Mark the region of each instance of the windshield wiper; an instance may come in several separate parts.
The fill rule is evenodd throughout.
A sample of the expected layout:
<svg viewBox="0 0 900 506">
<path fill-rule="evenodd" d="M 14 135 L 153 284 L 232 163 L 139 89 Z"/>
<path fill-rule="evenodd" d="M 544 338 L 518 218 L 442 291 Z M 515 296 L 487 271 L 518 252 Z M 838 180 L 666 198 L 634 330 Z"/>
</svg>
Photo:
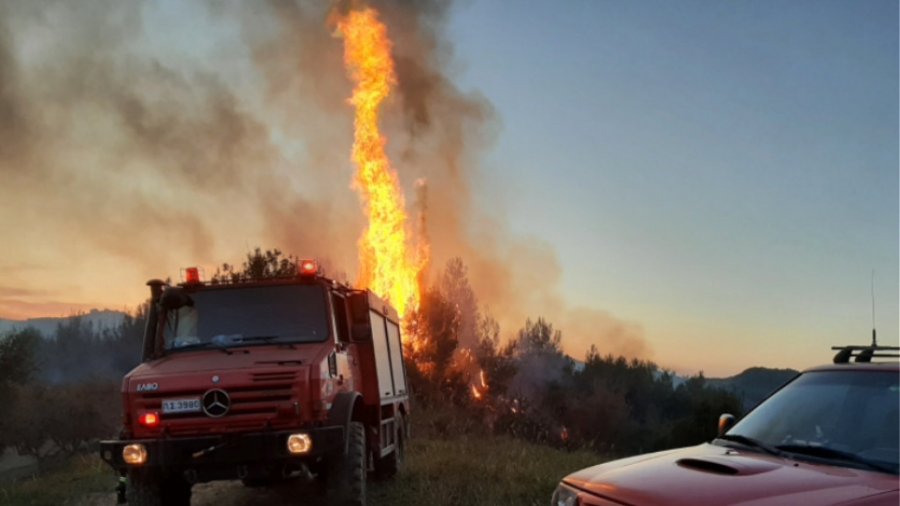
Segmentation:
<svg viewBox="0 0 900 506">
<path fill-rule="evenodd" d="M 262 335 L 258 336 L 243 337 L 239 339 L 241 340 L 236 341 L 237 343 L 250 342 L 266 342 L 274 340 L 279 338 L 281 336 L 275 335 Z"/>
<path fill-rule="evenodd" d="M 195 343 L 169 348 L 168 351 L 177 351 L 202 348 L 213 347 L 216 349 L 220 350 L 227 354 L 231 355 L 233 353 L 222 346 L 216 345 L 210 342 L 198 342 L 200 343 Z"/>
<path fill-rule="evenodd" d="M 782 457 L 783 453 L 778 449 L 753 438 L 737 434 L 725 434 L 718 437 L 717 439 L 738 443 L 748 447 L 759 449 L 774 456 Z"/>
<path fill-rule="evenodd" d="M 796 454 L 805 455 L 827 459 L 836 459 L 859 464 L 872 470 L 893 474 L 897 474 L 897 470 L 885 465 L 878 464 L 857 455 L 853 453 L 822 446 L 818 446 L 803 444 L 786 444 L 775 447 L 780 450 Z"/>
</svg>

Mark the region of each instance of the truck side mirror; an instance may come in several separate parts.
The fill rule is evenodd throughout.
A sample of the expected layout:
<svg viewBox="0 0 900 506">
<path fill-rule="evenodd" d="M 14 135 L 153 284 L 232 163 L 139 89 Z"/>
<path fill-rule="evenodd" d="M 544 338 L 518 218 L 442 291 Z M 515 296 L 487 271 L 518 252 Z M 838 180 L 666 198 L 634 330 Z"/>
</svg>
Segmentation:
<svg viewBox="0 0 900 506">
<path fill-rule="evenodd" d="M 353 293 L 348 299 L 350 310 L 351 321 L 354 325 L 359 324 L 369 324 L 369 313 L 368 296 L 366 292 Z"/>
<path fill-rule="evenodd" d="M 162 308 L 167 311 L 176 310 L 186 306 L 193 306 L 193 299 L 188 295 L 179 287 L 168 287 L 163 292 L 160 298 L 159 303 Z"/>
<path fill-rule="evenodd" d="M 369 341 L 373 338 L 370 324 L 368 296 L 367 292 L 353 293 L 348 299 L 351 321 L 351 339 L 354 341 Z"/>
<path fill-rule="evenodd" d="M 718 423 L 718 435 L 719 437 L 726 433 L 735 423 L 735 417 L 731 414 L 725 414 L 720 415 Z"/>
</svg>

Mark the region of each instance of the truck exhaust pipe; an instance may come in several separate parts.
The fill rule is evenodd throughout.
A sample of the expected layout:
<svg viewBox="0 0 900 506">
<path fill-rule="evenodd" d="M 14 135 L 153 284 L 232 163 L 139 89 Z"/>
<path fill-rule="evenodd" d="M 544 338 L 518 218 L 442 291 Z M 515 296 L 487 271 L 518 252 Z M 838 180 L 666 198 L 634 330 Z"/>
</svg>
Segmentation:
<svg viewBox="0 0 900 506">
<path fill-rule="evenodd" d="M 165 286 L 165 282 L 158 279 L 154 279 L 147 282 L 151 290 L 151 295 L 148 307 L 147 318 L 144 336 L 141 361 L 146 362 L 152 359 L 155 351 L 155 344 L 158 327 L 158 322 L 159 314 L 158 305 L 162 292 L 162 287 Z"/>
</svg>

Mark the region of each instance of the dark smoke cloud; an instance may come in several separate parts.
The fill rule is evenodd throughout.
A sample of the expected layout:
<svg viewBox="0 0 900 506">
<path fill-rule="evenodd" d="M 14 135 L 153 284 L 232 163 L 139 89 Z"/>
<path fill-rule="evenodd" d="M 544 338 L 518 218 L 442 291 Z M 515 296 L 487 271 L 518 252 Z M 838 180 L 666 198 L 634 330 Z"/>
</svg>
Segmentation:
<svg viewBox="0 0 900 506">
<path fill-rule="evenodd" d="M 570 308 L 558 293 L 562 272 L 553 247 L 540 239 L 513 236 L 503 218 L 476 207 L 472 199 L 473 188 L 484 191 L 485 179 L 478 173 L 480 157 L 495 139 L 501 128 L 500 120 L 490 101 L 476 91 L 463 91 L 455 83 L 453 69 L 457 68 L 452 43 L 447 36 L 446 27 L 452 8 L 452 2 L 433 0 L 373 0 L 371 4 L 381 11 L 393 42 L 398 84 L 395 92 L 399 98 L 392 108 L 388 136 L 395 144 L 397 168 L 409 181 L 423 176 L 428 181 L 429 195 L 428 231 L 432 244 L 433 268 L 441 268 L 450 257 L 461 256 L 469 266 L 469 277 L 476 294 L 510 334 L 518 330 L 528 317 L 544 316 L 554 321 L 564 332 L 569 351 L 577 355 L 595 342 L 603 351 L 645 357 L 650 354 L 640 326 L 622 321 L 603 311 L 584 308 Z"/>
<path fill-rule="evenodd" d="M 141 29 L 141 2 L 18 2 L 13 0 L 3 4 L 0 25 L 0 97 L 2 144 L 0 171 L 4 178 L 3 191 L 26 195 L 30 204 L 45 207 L 45 218 L 65 227 L 76 227 L 80 235 L 106 251 L 148 261 L 165 257 L 168 247 L 202 257 L 212 246 L 212 237 L 202 217 L 188 203 L 196 191 L 232 192 L 242 184 L 242 166 L 252 159 L 269 160 L 266 128 L 241 112 L 237 99 L 212 75 L 185 75 L 139 53 L 136 46 Z M 41 41 L 41 47 L 27 60 L 25 48 Z"/>
<path fill-rule="evenodd" d="M 77 2 L 0 0 L 0 233 L 25 237 L 11 262 L 24 262 L 29 251 L 45 245 L 64 251 L 76 265 L 79 255 L 108 255 L 133 261 L 142 277 L 193 262 L 240 261 L 232 256 L 247 247 L 274 245 L 293 255 L 327 257 L 337 270 L 353 272 L 363 219 L 357 195 L 349 189 L 353 171 L 349 158 L 352 135 L 351 85 L 345 73 L 341 40 L 326 23 L 333 2 L 272 0 L 264 2 L 207 1 L 201 10 L 207 23 L 239 28 L 240 33 L 231 46 L 216 40 L 215 62 L 146 47 L 148 38 L 160 41 L 166 36 L 146 32 L 148 10 L 159 7 L 151 1 L 85 0 Z M 486 191 L 478 160 L 500 132 L 501 122 L 490 102 L 476 91 L 461 90 L 455 83 L 457 63 L 445 29 L 453 3 L 439 0 L 374 0 L 393 42 L 398 86 L 385 105 L 384 125 L 390 154 L 403 183 L 413 221 L 414 181 L 424 177 L 428 187 L 427 229 L 432 246 L 432 280 L 448 259 L 460 255 L 469 267 L 469 278 L 480 300 L 511 334 L 528 317 L 546 316 L 572 340 L 566 321 L 610 351 L 646 356 L 642 330 L 601 312 L 573 311 L 558 293 L 561 271 L 552 246 L 538 240 L 512 236 L 502 216 L 489 215 L 473 203 L 473 190 Z M 247 57 L 251 76 L 240 82 L 216 65 Z"/>
</svg>

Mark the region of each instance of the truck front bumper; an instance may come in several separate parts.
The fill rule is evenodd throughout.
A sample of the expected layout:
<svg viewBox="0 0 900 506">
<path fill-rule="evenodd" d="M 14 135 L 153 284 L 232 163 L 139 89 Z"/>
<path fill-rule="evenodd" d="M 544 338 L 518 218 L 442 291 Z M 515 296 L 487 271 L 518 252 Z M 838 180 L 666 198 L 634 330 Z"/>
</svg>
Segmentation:
<svg viewBox="0 0 900 506">
<path fill-rule="evenodd" d="M 344 428 L 340 426 L 300 429 L 272 432 L 233 434 L 197 437 L 100 441 L 99 445 L 101 458 L 115 469 L 122 471 L 135 468 L 164 467 L 172 469 L 194 469 L 208 467 L 235 466 L 269 466 L 294 462 L 301 462 L 327 454 L 344 453 Z M 291 434 L 307 433 L 313 442 L 310 451 L 304 454 L 291 454 L 286 443 Z M 146 461 L 139 465 L 126 463 L 123 458 L 123 448 L 133 444 L 142 444 L 146 452 Z"/>
</svg>

